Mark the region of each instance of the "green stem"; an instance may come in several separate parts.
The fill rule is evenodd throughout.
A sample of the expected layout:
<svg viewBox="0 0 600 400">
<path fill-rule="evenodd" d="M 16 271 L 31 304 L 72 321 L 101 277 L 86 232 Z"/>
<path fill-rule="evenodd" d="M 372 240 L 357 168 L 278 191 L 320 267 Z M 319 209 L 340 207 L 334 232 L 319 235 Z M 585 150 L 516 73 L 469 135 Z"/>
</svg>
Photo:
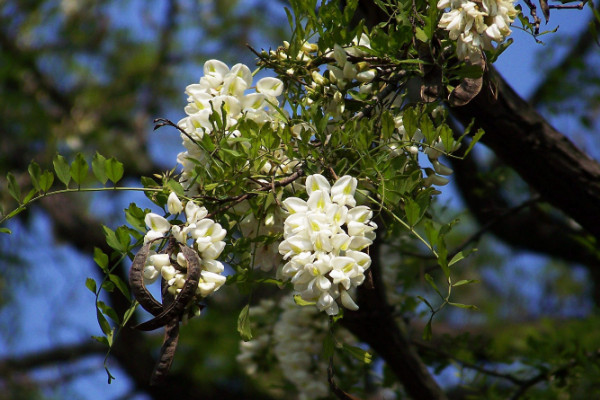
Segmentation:
<svg viewBox="0 0 600 400">
<path fill-rule="evenodd" d="M 420 241 L 434 254 L 436 258 L 440 258 L 438 254 L 432 246 L 417 232 L 408 224 L 396 215 L 388 208 L 382 203 L 368 194 L 366 191 L 358 190 L 360 192 L 367 198 L 371 201 L 376 204 L 384 210 L 388 212 L 392 217 L 395 220 L 403 226 L 408 230 Z"/>
<path fill-rule="evenodd" d="M 30 204 L 35 202 L 43 198 L 56 195 L 68 193 L 85 192 L 115 191 L 132 191 L 155 192 L 161 192 L 164 190 L 161 188 L 147 188 L 125 187 L 113 187 L 111 188 L 104 187 L 100 188 L 87 188 L 65 189 L 59 190 L 52 192 L 39 194 L 39 195 L 22 204 L 17 208 L 12 211 L 0 219 L 0 224 L 15 216 L 26 209 Z"/>
</svg>

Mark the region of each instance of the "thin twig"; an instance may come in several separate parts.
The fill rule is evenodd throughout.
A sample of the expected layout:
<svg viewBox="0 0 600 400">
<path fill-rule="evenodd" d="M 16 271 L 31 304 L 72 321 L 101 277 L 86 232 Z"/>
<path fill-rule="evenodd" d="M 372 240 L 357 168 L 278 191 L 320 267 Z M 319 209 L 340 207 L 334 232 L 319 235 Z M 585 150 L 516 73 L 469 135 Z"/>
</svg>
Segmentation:
<svg viewBox="0 0 600 400">
<path fill-rule="evenodd" d="M 495 370 L 488 369 L 480 365 L 466 361 L 460 359 L 450 353 L 443 350 L 438 347 L 431 346 L 421 341 L 416 340 L 412 340 L 412 343 L 417 347 L 421 349 L 435 353 L 440 356 L 454 361 L 461 365 L 462 367 L 474 370 L 483 374 L 507 380 L 516 385 L 524 385 L 527 381 L 516 377 L 508 373 L 502 373 Z"/>
<path fill-rule="evenodd" d="M 502 221 L 516 214 L 520 211 L 533 205 L 541 200 L 541 197 L 538 193 L 529 199 L 518 205 L 512 208 L 506 210 L 499 215 L 495 218 L 483 225 L 478 231 L 468 238 L 457 248 L 453 252 L 449 253 L 448 258 L 450 259 L 463 250 L 470 244 L 479 240 L 483 234 L 490 230 L 493 226 Z"/>
</svg>

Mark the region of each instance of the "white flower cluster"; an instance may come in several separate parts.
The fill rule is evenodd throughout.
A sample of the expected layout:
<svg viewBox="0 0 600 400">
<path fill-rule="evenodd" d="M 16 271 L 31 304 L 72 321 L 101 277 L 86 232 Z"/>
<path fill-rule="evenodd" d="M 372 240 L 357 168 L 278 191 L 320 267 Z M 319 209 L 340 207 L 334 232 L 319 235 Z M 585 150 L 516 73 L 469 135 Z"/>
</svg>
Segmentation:
<svg viewBox="0 0 600 400">
<path fill-rule="evenodd" d="M 327 319 L 320 315 L 316 309 L 311 307 L 298 307 L 291 298 L 286 297 L 278 305 L 272 300 L 263 300 L 257 305 L 250 308 L 253 325 L 254 338 L 247 342 L 240 341 L 240 352 L 236 359 L 248 375 L 253 376 L 262 373 L 268 373 L 279 370 L 287 380 L 294 384 L 299 394 L 298 398 L 304 400 L 310 400 L 329 397 L 329 387 L 326 379 L 327 373 L 327 361 L 319 357 L 322 351 L 322 345 L 328 332 Z M 265 364 L 264 359 L 269 359 L 273 354 L 278 362 Z M 343 338 L 348 342 L 351 338 Z"/>
<path fill-rule="evenodd" d="M 318 309 L 330 315 L 336 315 L 339 309 L 336 299 L 340 298 L 342 306 L 356 311 L 358 307 L 348 292 L 362 284 L 365 278 L 364 273 L 372 263 L 369 255 L 361 251 L 373 243 L 375 236 L 376 224 L 371 222 L 372 212 L 368 206 L 356 206 L 355 194 L 357 179 L 347 175 L 341 178 L 331 187 L 328 181 L 320 173 L 306 177 L 306 190 L 309 197 L 307 201 L 292 196 L 283 201 L 283 205 L 290 214 L 286 219 L 284 225 L 284 239 L 279 246 L 279 251 L 288 262 L 278 272 L 283 279 L 291 279 L 295 290 L 303 300 L 316 303 Z"/>
<path fill-rule="evenodd" d="M 193 241 L 192 246 L 197 251 L 200 258 L 201 274 L 198 285 L 197 296 L 206 297 L 217 290 L 226 282 L 226 277 L 222 275 L 225 266 L 217 260 L 226 245 L 223 239 L 227 232 L 221 225 L 206 217 L 208 213 L 206 208 L 198 206 L 193 201 L 188 201 L 185 207 L 186 222 L 183 226 L 171 224 L 169 220 L 155 213 L 148 213 L 145 217 L 145 223 L 150 229 L 145 236 L 144 241 L 145 243 L 162 238 L 170 233 L 178 242 L 187 245 L 189 241 Z M 173 257 L 168 254 L 158 254 L 154 251 L 148 258 L 143 273 L 145 283 L 152 283 L 162 276 L 169 286 L 168 291 L 174 295 L 180 292 L 185 282 L 186 276 L 185 269 L 187 265 L 184 255 L 180 252 Z M 171 193 L 168 199 L 168 209 L 170 214 L 176 215 L 184 211 L 182 204 L 175 193 Z"/>
<path fill-rule="evenodd" d="M 469 59 L 473 64 L 481 60 L 482 50 L 493 50 L 492 40 L 500 44 L 511 32 L 510 26 L 518 12 L 515 8 L 512 0 L 484 0 L 480 1 L 460 0 L 439 0 L 437 5 L 438 9 L 450 8 L 450 11 L 444 13 L 439 22 L 438 26 L 448 31 L 450 39 L 457 40 L 457 56 L 461 59 Z"/>
<path fill-rule="evenodd" d="M 326 379 L 327 375 L 327 361 L 318 356 L 322 353 L 322 345 L 327 334 L 328 325 L 326 318 L 319 318 L 315 314 L 315 309 L 310 307 L 299 307 L 289 298 L 282 304 L 283 310 L 273 329 L 274 351 L 285 378 L 294 384 L 298 391 L 300 400 L 309 400 L 329 397 L 329 387 Z"/>
<path fill-rule="evenodd" d="M 239 120 L 244 117 L 252 120 L 260 125 L 277 122 L 275 107 L 279 105 L 277 98 L 283 92 L 283 82 L 277 78 L 269 77 L 260 79 L 257 83 L 254 92 L 246 94 L 247 90 L 251 89 L 253 79 L 251 71 L 246 65 L 239 63 L 230 68 L 224 63 L 218 60 L 209 60 L 204 65 L 204 75 L 197 84 L 188 85 L 186 89 L 188 104 L 185 109 L 187 116 L 177 123 L 188 135 L 182 135 L 183 143 L 187 151 L 180 153 L 177 158 L 178 162 L 184 166 L 181 181 L 185 188 L 193 192 L 192 183 L 189 179 L 195 166 L 206 159 L 206 154 L 194 141 L 200 141 L 205 134 L 210 134 L 214 131 L 210 116 L 216 112 L 221 118 L 223 109 L 226 114 L 224 124 L 227 134 L 233 137 L 239 136 L 240 132 L 235 128 Z"/>
</svg>

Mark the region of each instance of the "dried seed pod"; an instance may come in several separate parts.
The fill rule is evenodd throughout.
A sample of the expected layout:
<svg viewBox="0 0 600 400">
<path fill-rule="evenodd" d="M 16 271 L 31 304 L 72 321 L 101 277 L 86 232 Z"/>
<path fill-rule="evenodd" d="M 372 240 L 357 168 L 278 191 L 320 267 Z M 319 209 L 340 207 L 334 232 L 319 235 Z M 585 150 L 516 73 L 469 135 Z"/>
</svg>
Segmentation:
<svg viewBox="0 0 600 400">
<path fill-rule="evenodd" d="M 154 330 L 166 325 L 175 317 L 180 318 L 185 308 L 194 297 L 197 289 L 200 275 L 200 261 L 196 252 L 187 246 L 182 244 L 180 247 L 185 257 L 188 264 L 187 269 L 187 275 L 185 283 L 180 292 L 171 304 L 163 308 L 161 312 L 152 319 L 136 326 L 135 329 L 146 331 Z"/>
<path fill-rule="evenodd" d="M 160 314 L 163 310 L 163 305 L 155 299 L 145 287 L 143 276 L 143 270 L 148 256 L 151 243 L 147 243 L 140 249 L 134 258 L 129 274 L 129 281 L 132 292 L 135 298 L 145 310 L 156 316 Z"/>
</svg>

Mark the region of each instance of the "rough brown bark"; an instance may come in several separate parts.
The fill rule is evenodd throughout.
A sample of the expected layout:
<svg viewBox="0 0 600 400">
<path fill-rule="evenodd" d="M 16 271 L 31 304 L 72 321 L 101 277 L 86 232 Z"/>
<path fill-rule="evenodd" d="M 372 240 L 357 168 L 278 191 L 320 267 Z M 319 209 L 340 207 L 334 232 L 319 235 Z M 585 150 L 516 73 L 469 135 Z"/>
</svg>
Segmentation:
<svg viewBox="0 0 600 400">
<path fill-rule="evenodd" d="M 370 249 L 373 261 L 370 268 L 373 279 L 373 287 L 369 289 L 368 285 L 363 285 L 358 288 L 358 298 L 359 310 L 354 312 L 346 310 L 342 321 L 343 325 L 362 341 L 369 344 L 385 361 L 387 365 L 401 382 L 407 394 L 416 400 L 445 400 L 447 397 L 429 372 L 417 353 L 411 341 L 404 323 L 393 316 L 392 309 L 387 303 L 384 292 L 384 287 L 380 272 L 378 248 L 378 241 L 372 245 Z"/>
<path fill-rule="evenodd" d="M 465 125 L 474 120 L 474 129 L 482 128 L 486 132 L 482 140 L 500 159 L 515 170 L 546 201 L 565 213 L 595 237 L 600 239 L 600 165 L 580 150 L 565 136 L 556 130 L 508 85 L 501 76 L 492 70 L 488 79 L 494 84 L 486 85 L 475 99 L 465 106 L 453 108 L 452 113 Z M 493 95 L 495 86 L 497 97 Z"/>
</svg>

